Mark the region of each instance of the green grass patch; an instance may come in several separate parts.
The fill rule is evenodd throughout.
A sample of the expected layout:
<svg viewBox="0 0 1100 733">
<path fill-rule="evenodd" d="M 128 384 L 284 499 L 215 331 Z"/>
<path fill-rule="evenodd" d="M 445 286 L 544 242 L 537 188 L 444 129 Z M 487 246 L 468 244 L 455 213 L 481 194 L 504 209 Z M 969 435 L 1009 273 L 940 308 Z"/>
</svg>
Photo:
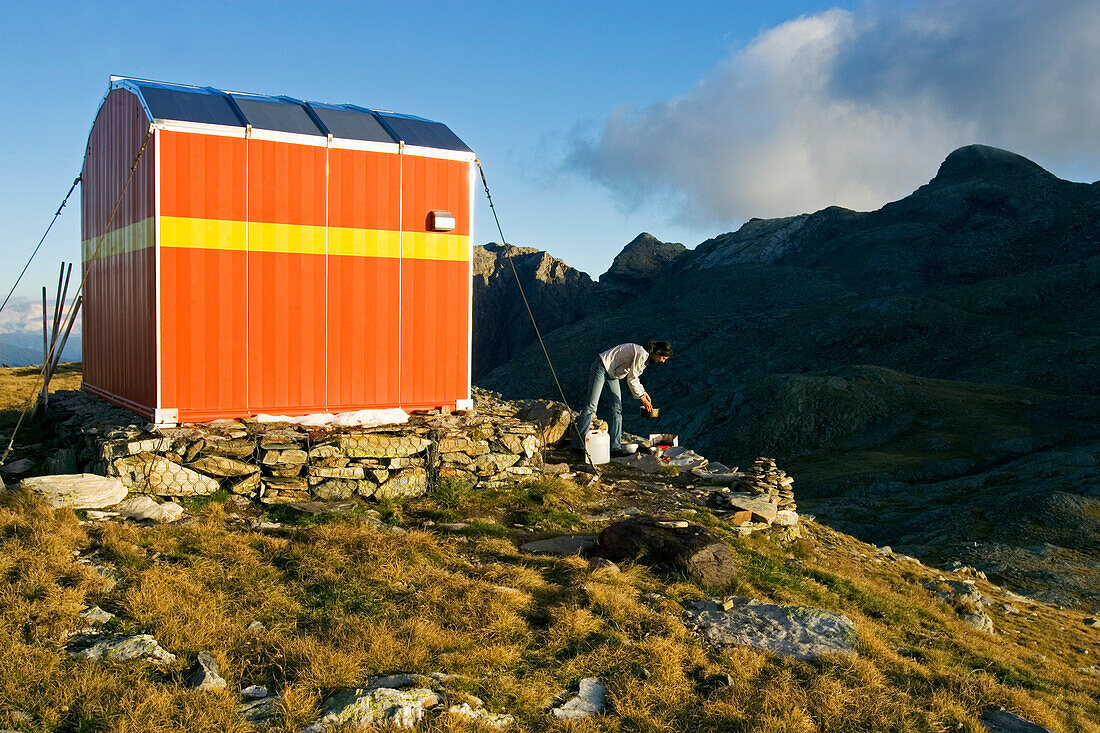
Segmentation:
<svg viewBox="0 0 1100 733">
<path fill-rule="evenodd" d="M 182 497 L 180 501 L 181 505 L 186 510 L 193 513 L 201 512 L 205 508 L 215 503 L 223 503 L 230 497 L 230 492 L 224 488 L 220 488 L 214 492 L 206 495 L 187 497 Z"/>
<path fill-rule="evenodd" d="M 472 501 L 472 496 L 475 488 L 467 480 L 457 477 L 444 477 L 435 483 L 429 490 L 428 497 L 438 505 L 448 509 L 457 509 L 469 505 Z"/>
</svg>

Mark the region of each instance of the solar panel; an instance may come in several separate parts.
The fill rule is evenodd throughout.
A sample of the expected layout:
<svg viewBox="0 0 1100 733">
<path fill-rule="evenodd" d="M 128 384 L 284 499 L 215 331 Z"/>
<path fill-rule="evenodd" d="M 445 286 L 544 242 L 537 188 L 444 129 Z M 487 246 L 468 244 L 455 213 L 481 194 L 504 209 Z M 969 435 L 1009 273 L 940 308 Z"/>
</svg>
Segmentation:
<svg viewBox="0 0 1100 733">
<path fill-rule="evenodd" d="M 244 95 L 230 94 L 253 128 L 311 135 L 324 135 L 300 103 Z"/>
<path fill-rule="evenodd" d="M 421 118 L 389 113 L 376 113 L 393 131 L 405 144 L 432 148 L 461 151 L 472 151 L 446 125 Z"/>
<path fill-rule="evenodd" d="M 396 142 L 374 116 L 367 112 L 336 108 L 311 103 L 312 108 L 334 137 L 348 139 L 391 143 Z"/>
<path fill-rule="evenodd" d="M 142 96 L 154 119 L 175 120 L 242 127 L 242 123 L 226 96 L 211 94 L 207 92 L 167 88 L 156 86 L 138 85 Z"/>
</svg>

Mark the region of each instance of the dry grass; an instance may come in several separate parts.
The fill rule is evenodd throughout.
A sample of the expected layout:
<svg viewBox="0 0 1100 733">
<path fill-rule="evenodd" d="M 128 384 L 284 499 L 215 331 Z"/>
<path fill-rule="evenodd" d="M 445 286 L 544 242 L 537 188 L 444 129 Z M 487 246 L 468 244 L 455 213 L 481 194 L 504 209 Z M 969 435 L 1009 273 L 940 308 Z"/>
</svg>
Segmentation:
<svg viewBox="0 0 1100 733">
<path fill-rule="evenodd" d="M 485 699 L 490 709 L 514 713 L 520 730 L 781 731 L 981 731 L 977 717 L 990 705 L 1002 705 L 1054 730 L 1100 731 L 1097 679 L 1084 674 L 1062 627 L 1080 623 L 1079 614 L 1040 606 L 996 619 L 1000 633 L 994 637 L 971 630 L 920 585 L 932 571 L 904 561 L 873 563 L 852 554 L 870 549 L 816 524 L 795 547 L 763 536 L 735 543 L 741 569 L 740 594 L 843 611 L 858 624 L 859 654 L 800 663 L 748 649 L 715 650 L 702 644 L 679 622 L 679 603 L 703 594 L 689 583 L 659 578 L 640 566 L 591 572 L 583 559 L 528 555 L 504 538 L 381 533 L 356 519 L 269 534 L 233 529 L 215 504 L 190 526 L 145 527 L 115 524 L 81 524 L 69 510 L 51 511 L 13 493 L 0 508 L 0 636 L 12 640 L 0 684 L 0 726 L 27 731 L 245 731 L 233 693 L 193 693 L 184 688 L 184 672 L 198 650 L 211 649 L 232 689 L 262 683 L 284 695 L 275 731 L 297 730 L 314 717 L 321 699 L 335 688 L 357 685 L 373 674 L 407 671 L 461 675 L 457 688 Z M 84 626 L 77 613 L 91 602 L 118 614 L 114 631 L 152 634 L 180 659 L 162 669 L 139 664 L 101 666 L 69 658 L 61 649 L 68 634 Z M 551 722 L 546 709 L 580 678 L 597 675 L 608 684 L 614 714 L 579 724 Z M 73 557 L 78 551 L 119 574 L 117 585 Z M 432 730 L 464 729 L 456 723 L 437 720 Z M 18 710 L 33 716 L 30 724 L 15 718 Z M 263 630 L 246 628 L 259 619 Z"/>
<path fill-rule="evenodd" d="M 37 394 L 41 389 L 41 367 L 18 367 L 16 368 L 0 368 L 0 432 L 7 436 L 19 418 L 20 414 L 27 405 L 33 410 Z M 80 389 L 81 384 L 81 363 L 65 363 L 59 365 L 51 380 L 49 391 Z"/>
</svg>

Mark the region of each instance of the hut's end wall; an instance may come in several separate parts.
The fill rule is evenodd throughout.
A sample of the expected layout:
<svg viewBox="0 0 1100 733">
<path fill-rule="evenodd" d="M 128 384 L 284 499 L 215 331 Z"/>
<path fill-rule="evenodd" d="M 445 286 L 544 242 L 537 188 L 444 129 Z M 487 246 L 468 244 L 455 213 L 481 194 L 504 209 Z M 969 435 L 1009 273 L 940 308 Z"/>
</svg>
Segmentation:
<svg viewBox="0 0 1100 733">
<path fill-rule="evenodd" d="M 82 264 L 85 278 L 82 309 L 83 385 L 87 390 L 151 418 L 157 403 L 155 196 L 155 139 L 145 139 L 151 127 L 139 99 L 129 91 L 115 88 L 104 99 L 90 133 L 82 173 Z M 128 184 L 126 180 L 144 142 L 146 147 Z"/>
</svg>

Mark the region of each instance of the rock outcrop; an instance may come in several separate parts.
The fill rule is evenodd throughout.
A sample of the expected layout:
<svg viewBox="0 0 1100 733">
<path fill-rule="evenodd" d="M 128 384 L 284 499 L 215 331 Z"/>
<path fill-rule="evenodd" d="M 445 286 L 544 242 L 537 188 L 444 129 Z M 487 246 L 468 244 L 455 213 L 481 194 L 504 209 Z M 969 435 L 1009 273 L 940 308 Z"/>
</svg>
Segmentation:
<svg viewBox="0 0 1100 733">
<path fill-rule="evenodd" d="M 683 244 L 662 242 L 649 233 L 641 233 L 625 247 L 615 258 L 610 268 L 599 277 L 597 288 L 601 296 L 624 293 L 637 295 L 647 290 L 664 274 L 668 273 L 671 265 L 688 251 Z"/>
<path fill-rule="evenodd" d="M 474 344 L 472 372 L 475 380 L 512 358 L 526 346 L 537 339 L 516 280 L 518 274 L 528 304 L 537 315 L 539 327 L 545 333 L 576 321 L 588 314 L 588 304 L 594 285 L 588 275 L 537 249 L 492 243 L 474 248 L 473 278 Z"/>
</svg>

